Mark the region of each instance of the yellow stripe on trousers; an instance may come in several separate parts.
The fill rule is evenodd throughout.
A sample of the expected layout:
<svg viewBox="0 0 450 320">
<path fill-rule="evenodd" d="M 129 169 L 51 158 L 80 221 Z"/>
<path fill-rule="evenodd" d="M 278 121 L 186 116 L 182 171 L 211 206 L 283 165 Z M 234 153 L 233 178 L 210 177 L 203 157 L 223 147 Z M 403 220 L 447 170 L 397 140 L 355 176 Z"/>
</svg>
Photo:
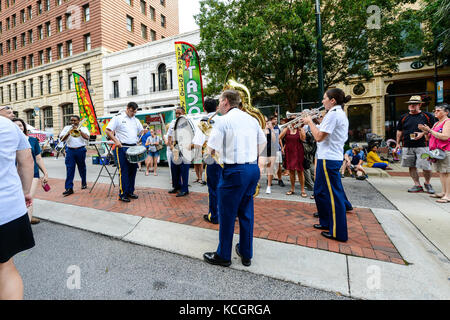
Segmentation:
<svg viewBox="0 0 450 320">
<path fill-rule="evenodd" d="M 323 159 L 323 168 L 325 175 L 330 195 L 332 210 L 333 225 L 333 229 L 332 233 L 333 237 L 336 237 L 336 215 L 334 198 L 332 189 L 328 174 L 326 168 L 326 161 L 327 160 Z"/>
<path fill-rule="evenodd" d="M 119 174 L 119 186 L 121 196 L 123 194 L 122 183 L 122 177 L 120 164 L 119 155 L 118 149 L 119 149 L 116 145 L 116 147 L 117 161 L 119 163 L 117 163 Z"/>
</svg>

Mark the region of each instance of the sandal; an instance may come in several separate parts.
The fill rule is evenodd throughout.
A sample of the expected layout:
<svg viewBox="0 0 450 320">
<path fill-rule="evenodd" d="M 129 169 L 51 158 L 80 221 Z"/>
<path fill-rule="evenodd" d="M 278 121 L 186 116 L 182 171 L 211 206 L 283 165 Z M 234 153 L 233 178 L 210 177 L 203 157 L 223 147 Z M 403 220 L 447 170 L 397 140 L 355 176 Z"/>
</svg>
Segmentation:
<svg viewBox="0 0 450 320">
<path fill-rule="evenodd" d="M 286 192 L 286 195 L 293 195 L 296 193 L 293 191 L 290 191 Z"/>
<path fill-rule="evenodd" d="M 311 194 L 310 199 L 314 199 L 314 195 L 312 195 Z"/>
<path fill-rule="evenodd" d="M 308 196 L 306 192 L 302 192 L 301 195 L 301 197 L 305 198 L 309 197 Z"/>
<path fill-rule="evenodd" d="M 450 203 L 450 199 L 444 198 L 440 198 L 442 199 L 436 200 L 436 202 L 441 203 Z"/>
<path fill-rule="evenodd" d="M 429 196 L 432 198 L 438 198 L 439 199 L 443 197 L 445 195 L 442 193 L 438 193 L 440 194 L 433 194 Z"/>
<path fill-rule="evenodd" d="M 150 174 L 147 172 L 146 171 L 145 176 L 148 176 Z"/>
</svg>

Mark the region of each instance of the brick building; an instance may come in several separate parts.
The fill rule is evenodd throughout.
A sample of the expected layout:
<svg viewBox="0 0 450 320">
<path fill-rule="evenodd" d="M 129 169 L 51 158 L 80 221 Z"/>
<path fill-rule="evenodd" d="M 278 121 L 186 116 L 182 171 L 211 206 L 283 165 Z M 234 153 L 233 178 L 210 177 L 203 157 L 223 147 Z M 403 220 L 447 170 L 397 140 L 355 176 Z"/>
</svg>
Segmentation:
<svg viewBox="0 0 450 320">
<path fill-rule="evenodd" d="M 62 127 L 67 124 L 72 114 L 79 114 L 71 73 L 78 72 L 87 78 L 93 102 L 98 116 L 103 115 L 102 57 L 106 54 L 179 34 L 178 0 L 0 0 L 0 104 L 12 106 L 17 115 L 35 127 L 58 134 Z"/>
</svg>

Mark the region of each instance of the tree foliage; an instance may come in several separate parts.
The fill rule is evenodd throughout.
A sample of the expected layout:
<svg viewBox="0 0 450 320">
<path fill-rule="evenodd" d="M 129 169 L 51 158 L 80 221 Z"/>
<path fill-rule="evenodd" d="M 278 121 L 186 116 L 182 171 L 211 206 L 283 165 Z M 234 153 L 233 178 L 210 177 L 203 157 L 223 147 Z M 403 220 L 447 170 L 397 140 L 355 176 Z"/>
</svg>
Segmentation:
<svg viewBox="0 0 450 320">
<path fill-rule="evenodd" d="M 288 105 L 292 111 L 302 99 L 317 100 L 316 25 L 315 0 L 200 0 L 200 13 L 196 18 L 200 31 L 201 41 L 198 47 L 204 63 L 205 73 L 209 79 L 207 94 L 214 94 L 220 92 L 227 72 L 232 68 L 237 78 L 249 88 L 253 95 L 260 97 L 271 96 L 271 101 Z M 328 0 L 322 2 L 323 59 L 325 88 L 354 77 L 369 79 L 376 73 L 389 75 L 396 71 L 400 57 L 412 47 L 411 38 L 420 33 L 417 14 L 412 10 L 406 9 L 404 5 L 416 1 L 412 0 Z M 380 29 L 369 29 L 366 24 L 372 13 L 366 12 L 370 5 L 377 5 L 381 11 Z"/>
</svg>

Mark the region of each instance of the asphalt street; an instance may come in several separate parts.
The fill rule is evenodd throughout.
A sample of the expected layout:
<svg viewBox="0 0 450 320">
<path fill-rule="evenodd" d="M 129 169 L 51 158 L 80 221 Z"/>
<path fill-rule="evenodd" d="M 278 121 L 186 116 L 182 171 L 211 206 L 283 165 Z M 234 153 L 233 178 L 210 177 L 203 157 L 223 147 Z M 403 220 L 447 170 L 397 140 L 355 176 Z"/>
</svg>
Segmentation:
<svg viewBox="0 0 450 320">
<path fill-rule="evenodd" d="M 289 282 L 285 282 L 243 271 L 209 265 L 202 261 L 121 241 L 82 230 L 43 221 L 33 227 L 36 246 L 15 256 L 14 260 L 24 282 L 24 298 L 28 300 L 101 300 L 117 299 L 124 300 L 194 300 L 198 299 L 217 300 L 299 300 L 348 299 L 335 293 L 313 289 Z"/>
</svg>

